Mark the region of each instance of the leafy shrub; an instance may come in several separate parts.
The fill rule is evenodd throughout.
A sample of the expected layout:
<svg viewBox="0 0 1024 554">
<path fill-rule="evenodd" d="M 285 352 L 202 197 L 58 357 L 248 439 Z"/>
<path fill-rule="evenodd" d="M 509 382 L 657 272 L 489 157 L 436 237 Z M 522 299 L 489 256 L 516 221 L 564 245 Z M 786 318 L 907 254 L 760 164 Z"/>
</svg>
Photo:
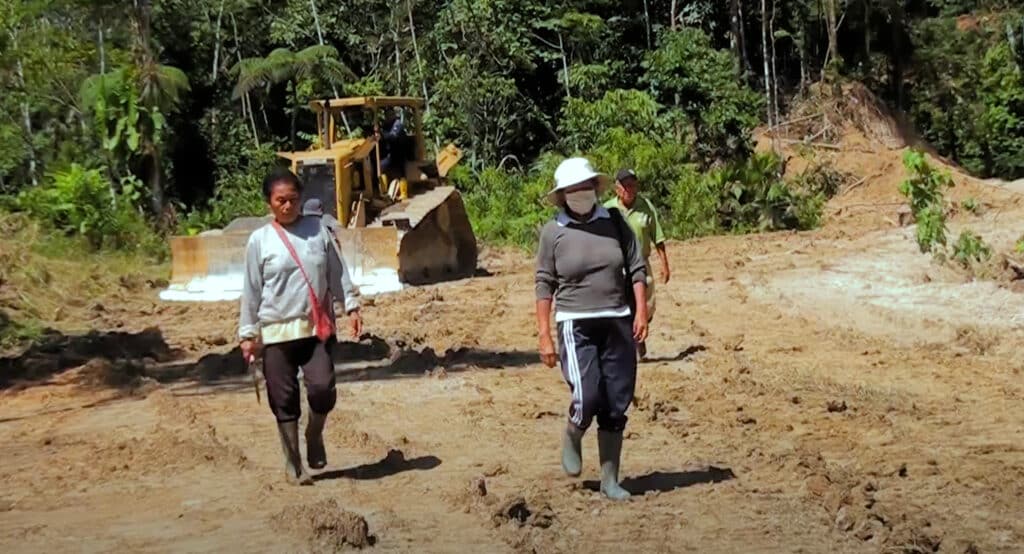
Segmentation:
<svg viewBox="0 0 1024 554">
<path fill-rule="evenodd" d="M 917 223 L 917 243 L 922 253 L 932 252 L 938 245 L 947 245 L 946 232 L 946 217 L 944 201 L 944 190 L 953 186 L 952 180 L 947 172 L 937 170 L 930 165 L 923 153 L 915 150 L 908 150 L 904 156 L 904 165 L 909 175 L 900 185 L 899 190 L 908 199 L 912 213 Z"/>
<path fill-rule="evenodd" d="M 671 185 L 668 192 L 666 209 L 662 210 L 662 221 L 663 227 L 669 236 L 682 239 L 711 235 L 721 230 L 718 211 L 719 201 L 719 190 L 711 180 L 691 167 L 686 172 L 679 176 Z"/>
<path fill-rule="evenodd" d="M 981 208 L 979 202 L 975 198 L 971 197 L 962 201 L 961 205 L 963 209 L 975 215 L 979 214 Z"/>
<path fill-rule="evenodd" d="M 992 253 L 991 249 L 983 240 L 980 236 L 969 230 L 965 230 L 960 235 L 953 247 L 953 260 L 963 267 L 968 268 L 974 264 L 984 262 L 991 258 Z"/>
<path fill-rule="evenodd" d="M 545 203 L 544 196 L 551 189 L 550 179 L 530 177 L 518 171 L 511 172 L 491 167 L 476 173 L 463 166 L 456 166 L 449 175 L 452 183 L 462 191 L 464 201 L 478 239 L 497 244 L 515 245 L 524 248 L 533 248 L 536 243 L 538 230 L 554 210 Z"/>
<path fill-rule="evenodd" d="M 1021 59 L 1010 42 L 1007 30 L 1019 28 L 1019 15 L 1006 12 L 983 20 L 979 27 L 965 31 L 958 30 L 956 18 L 947 17 L 927 19 L 914 26 L 914 69 L 910 111 L 915 123 L 930 143 L 974 174 L 1012 179 L 1024 177 L 1024 76 Z"/>
<path fill-rule="evenodd" d="M 605 134 L 614 129 L 627 133 L 652 137 L 671 137 L 671 127 L 667 118 L 661 115 L 662 107 L 647 93 L 636 90 L 613 90 L 605 93 L 601 99 L 592 102 L 576 98 L 567 99 L 563 108 L 559 128 L 563 149 L 567 151 L 589 151 L 600 144 L 608 142 Z"/>
<path fill-rule="evenodd" d="M 647 54 L 643 62 L 646 81 L 657 94 L 657 100 L 668 106 L 678 106 L 693 125 L 697 155 L 706 166 L 717 160 L 735 159 L 748 153 L 751 146 L 751 131 L 760 121 L 761 96 L 739 83 L 735 77 L 733 56 L 730 52 L 714 48 L 709 37 L 701 29 L 685 28 L 662 35 L 657 50 Z"/>
<path fill-rule="evenodd" d="M 632 167 L 637 173 L 643 194 L 652 201 L 662 215 L 662 226 L 672 238 L 691 238 L 725 231 L 738 232 L 809 229 L 817 226 L 834 177 L 823 176 L 823 169 L 814 168 L 790 184 L 779 177 L 780 160 L 772 154 L 759 154 L 746 161 L 734 163 L 703 174 L 687 161 L 687 147 L 671 141 L 659 143 L 648 137 L 618 129 L 610 133 L 603 144 L 589 156 L 599 170 L 609 174 L 622 167 Z M 464 167 L 456 167 L 450 176 L 453 184 L 461 190 L 478 238 L 484 241 L 530 248 L 535 247 L 539 228 L 554 210 L 544 199 L 552 184 L 552 174 L 563 156 L 547 152 L 527 171 L 508 171 L 491 167 L 475 173 Z"/>
<path fill-rule="evenodd" d="M 769 153 L 757 153 L 744 162 L 734 163 L 715 170 L 708 177 L 720 194 L 719 215 L 722 226 L 734 232 L 769 231 L 788 229 L 810 229 L 819 223 L 821 210 L 825 201 L 823 192 L 802 190 L 797 186 L 786 183 L 781 177 L 781 161 L 776 155 Z"/>
<path fill-rule="evenodd" d="M 117 194 L 100 169 L 87 169 L 77 164 L 73 164 L 66 169 L 52 174 L 48 182 L 38 187 L 25 190 L 17 198 L 16 207 L 68 235 L 82 236 L 94 250 L 106 247 L 124 249 L 144 249 L 152 253 L 159 251 L 161 242 L 152 231 L 136 207 L 141 185 L 137 180 L 127 179 L 122 182 L 122 191 Z"/>
</svg>

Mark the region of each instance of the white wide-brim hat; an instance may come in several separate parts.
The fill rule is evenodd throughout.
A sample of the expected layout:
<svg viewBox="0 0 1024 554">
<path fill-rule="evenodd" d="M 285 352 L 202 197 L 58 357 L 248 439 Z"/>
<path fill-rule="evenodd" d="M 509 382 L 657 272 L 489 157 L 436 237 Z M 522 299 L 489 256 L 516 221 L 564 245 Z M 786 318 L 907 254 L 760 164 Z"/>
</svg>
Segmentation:
<svg viewBox="0 0 1024 554">
<path fill-rule="evenodd" d="M 546 196 L 547 200 L 552 203 L 556 202 L 557 192 L 592 179 L 597 179 L 598 183 L 597 188 L 598 195 L 602 193 L 608 185 L 608 177 L 595 171 L 590 162 L 586 158 L 577 157 L 566 159 L 560 163 L 554 174 L 555 186 Z"/>
</svg>

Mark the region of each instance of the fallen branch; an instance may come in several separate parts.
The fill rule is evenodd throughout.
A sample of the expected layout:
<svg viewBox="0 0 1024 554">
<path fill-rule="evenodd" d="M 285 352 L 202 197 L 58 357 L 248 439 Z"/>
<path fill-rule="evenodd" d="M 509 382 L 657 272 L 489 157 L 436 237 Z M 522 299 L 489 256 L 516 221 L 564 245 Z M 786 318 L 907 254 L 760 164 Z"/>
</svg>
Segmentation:
<svg viewBox="0 0 1024 554">
<path fill-rule="evenodd" d="M 891 207 L 905 205 L 905 202 L 893 202 L 889 203 L 869 203 L 851 204 L 838 207 L 833 213 L 833 215 L 837 215 L 845 210 L 853 208 L 866 208 L 887 207 Z"/>
<path fill-rule="evenodd" d="M 840 195 L 844 195 L 865 183 L 870 177 L 864 177 L 847 187 L 839 193 Z"/>
<path fill-rule="evenodd" d="M 770 133 L 777 129 L 819 117 L 823 117 L 825 114 L 823 111 L 818 113 L 814 114 L 797 118 L 776 124 L 768 128 L 767 132 Z"/>
<path fill-rule="evenodd" d="M 811 147 L 838 151 L 842 149 L 839 144 L 824 143 L 806 142 L 802 140 L 780 138 L 779 141 L 788 144 L 797 144 Z"/>
<path fill-rule="evenodd" d="M 827 132 L 832 129 L 831 123 L 827 123 L 823 128 L 813 135 L 804 139 L 804 142 L 810 143 L 823 136 Z"/>
</svg>

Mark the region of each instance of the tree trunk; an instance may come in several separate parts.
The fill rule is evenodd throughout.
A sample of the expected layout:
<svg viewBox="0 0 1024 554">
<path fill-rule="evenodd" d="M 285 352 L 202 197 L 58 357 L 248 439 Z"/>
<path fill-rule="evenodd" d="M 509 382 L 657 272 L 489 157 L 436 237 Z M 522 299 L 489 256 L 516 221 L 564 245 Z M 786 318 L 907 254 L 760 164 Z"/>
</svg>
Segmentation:
<svg viewBox="0 0 1024 554">
<path fill-rule="evenodd" d="M 800 81 L 799 88 L 801 96 L 804 92 L 805 93 L 808 81 L 808 64 L 806 52 L 806 34 L 802 29 L 800 32 L 800 38 L 797 46 L 800 68 Z"/>
<path fill-rule="evenodd" d="M 219 72 L 219 57 L 221 44 L 220 35 L 221 26 L 224 7 L 224 0 L 222 0 L 220 4 L 216 25 L 215 36 L 215 44 L 212 68 L 211 79 L 215 83 Z"/>
<path fill-rule="evenodd" d="M 261 145 L 258 136 L 258 132 L 253 108 L 252 107 L 252 102 L 250 94 L 246 92 L 242 99 L 243 113 L 243 119 L 248 111 L 248 117 L 252 132 L 254 143 L 258 149 Z"/>
<path fill-rule="evenodd" d="M 564 84 L 567 98 L 572 98 L 569 79 L 570 78 L 568 67 L 566 53 L 565 53 L 563 41 L 561 32 L 558 36 L 559 40 L 559 51 L 562 59 Z"/>
<path fill-rule="evenodd" d="M 250 94 L 246 92 L 241 99 L 243 121 L 248 113 L 249 124 L 251 124 L 252 136 L 256 147 L 260 148 L 260 143 Z M 235 44 L 236 56 L 239 63 L 243 60 L 241 53 L 241 46 L 238 33 L 237 22 L 233 13 L 230 14 Z"/>
<path fill-rule="evenodd" d="M 422 61 L 418 47 L 412 8 L 411 4 L 411 0 L 407 0 L 407 7 L 410 31 L 414 49 L 414 53 L 416 60 L 423 92 L 425 105 L 425 109 L 429 112 L 430 101 Z"/>
<path fill-rule="evenodd" d="M 162 183 L 161 172 L 161 158 L 158 147 L 154 144 L 150 142 L 144 149 L 148 151 L 150 159 L 149 169 L 147 177 L 151 193 L 151 206 L 155 216 L 159 219 L 162 218 L 165 204 L 165 196 Z"/>
<path fill-rule="evenodd" d="M 651 26 L 649 12 L 648 0 L 643 0 L 644 15 L 646 34 L 647 48 L 652 49 Z"/>
<path fill-rule="evenodd" d="M 730 0 L 730 24 L 731 30 L 730 41 L 735 57 L 735 68 L 738 78 L 742 78 L 744 69 L 743 66 L 743 52 L 744 46 L 741 40 L 739 9 L 739 4 L 740 0 Z"/>
<path fill-rule="evenodd" d="M 826 21 L 828 40 L 828 52 L 826 55 L 827 65 L 833 62 L 838 64 L 842 62 L 838 50 L 837 21 L 835 0 L 824 0 L 824 4 Z"/>
<path fill-rule="evenodd" d="M 103 19 L 100 17 L 98 28 L 98 42 L 99 64 L 100 75 L 105 75 L 105 68 L 106 64 L 105 53 L 105 44 L 103 28 Z"/>
<path fill-rule="evenodd" d="M 294 106 L 291 114 L 290 129 L 290 141 L 292 150 L 297 152 L 297 118 L 299 110 L 301 106 L 301 102 L 297 88 L 297 82 L 293 81 L 290 83 L 294 97 Z"/>
<path fill-rule="evenodd" d="M 25 134 L 25 139 L 29 160 L 29 175 L 33 186 L 38 186 L 37 167 L 37 159 L 34 142 L 34 134 L 32 125 L 30 109 L 27 100 L 23 100 L 20 104 L 22 118 Z M 16 62 L 16 73 L 18 77 L 18 82 L 23 94 L 28 95 L 21 57 L 19 56 Z M 12 31 L 11 35 L 12 46 L 16 48 L 16 35 Z"/>
<path fill-rule="evenodd" d="M 315 0 L 310 0 L 311 10 L 314 20 L 315 28 L 318 38 L 318 44 L 322 46 L 325 44 L 318 16 Z M 334 83 L 332 81 L 331 86 L 334 97 L 339 97 L 338 91 Z"/>
<path fill-rule="evenodd" d="M 677 0 L 672 0 L 670 7 L 670 29 L 674 32 L 677 28 Z"/>
<path fill-rule="evenodd" d="M 767 38 L 768 28 L 768 23 L 766 5 L 766 0 L 761 0 L 761 16 L 763 64 L 764 86 L 766 97 L 767 121 L 769 127 L 774 126 L 774 121 L 772 105 L 771 84 L 769 65 L 769 55 Z"/>
<path fill-rule="evenodd" d="M 871 5 L 870 0 L 863 0 L 864 18 L 863 22 L 864 28 L 864 53 L 868 71 L 871 67 L 870 63 L 871 51 L 871 28 L 870 24 L 871 16 Z"/>
<path fill-rule="evenodd" d="M 323 46 L 324 42 L 322 31 L 319 20 L 315 0 L 310 0 L 311 10 L 314 19 L 315 29 L 317 33 L 318 39 L 319 44 Z"/>
<path fill-rule="evenodd" d="M 745 36 L 745 27 L 742 0 L 736 0 L 737 11 L 738 15 L 739 30 L 740 42 L 742 49 L 743 66 L 745 74 L 752 76 L 753 73 L 752 68 L 747 51 L 747 42 Z"/>
<path fill-rule="evenodd" d="M 897 109 L 903 109 L 904 105 L 903 90 L 902 40 L 903 10 L 901 0 L 890 0 L 890 25 L 892 52 L 891 55 L 893 73 L 892 78 L 897 107 Z"/>
<path fill-rule="evenodd" d="M 401 59 L 400 57 L 399 38 L 396 31 L 392 31 L 393 38 L 395 43 L 395 60 L 397 77 L 396 81 L 398 87 L 396 92 L 400 96 L 403 94 L 404 90 L 402 79 Z"/>
<path fill-rule="evenodd" d="M 774 23 L 776 16 L 777 0 L 772 0 L 772 10 L 769 28 L 769 34 L 771 38 L 771 63 L 772 85 L 772 98 L 775 118 L 778 120 L 780 116 L 779 97 L 779 91 L 777 69 L 776 41 Z"/>
</svg>

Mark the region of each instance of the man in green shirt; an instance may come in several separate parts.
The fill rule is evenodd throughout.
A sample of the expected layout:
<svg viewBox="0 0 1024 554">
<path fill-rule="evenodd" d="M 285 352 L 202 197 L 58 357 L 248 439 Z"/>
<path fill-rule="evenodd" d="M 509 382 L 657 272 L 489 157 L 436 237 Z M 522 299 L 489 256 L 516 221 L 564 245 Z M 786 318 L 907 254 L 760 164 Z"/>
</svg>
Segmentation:
<svg viewBox="0 0 1024 554">
<path fill-rule="evenodd" d="M 653 319 L 655 307 L 654 294 L 654 278 L 651 270 L 650 257 L 652 249 L 656 250 L 662 268 L 661 277 L 663 283 L 669 283 L 670 271 L 665 244 L 665 238 L 656 209 L 651 202 L 639 194 L 639 182 L 632 169 L 621 169 L 616 176 L 616 196 L 605 203 L 605 208 L 617 208 L 622 214 L 638 239 L 647 268 L 647 292 L 648 320 Z M 642 360 L 646 356 L 646 343 L 640 343 L 637 350 Z"/>
</svg>

